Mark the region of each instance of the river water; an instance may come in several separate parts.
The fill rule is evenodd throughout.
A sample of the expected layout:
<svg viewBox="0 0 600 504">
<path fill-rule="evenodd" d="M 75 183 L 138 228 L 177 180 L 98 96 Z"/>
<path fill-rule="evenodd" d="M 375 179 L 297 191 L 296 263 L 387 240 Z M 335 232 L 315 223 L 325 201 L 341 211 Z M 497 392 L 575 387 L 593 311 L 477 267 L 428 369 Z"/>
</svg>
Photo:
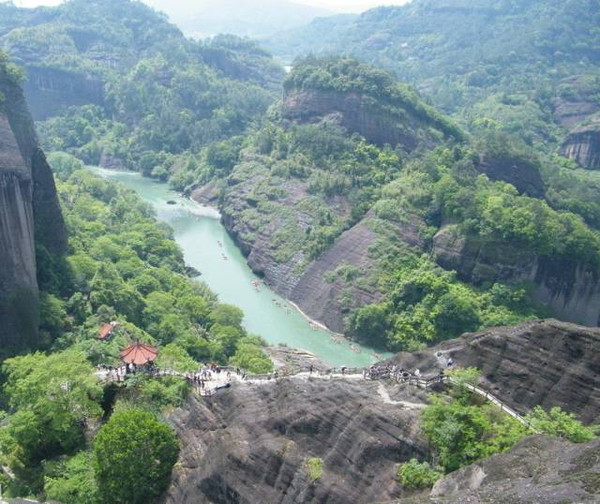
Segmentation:
<svg viewBox="0 0 600 504">
<path fill-rule="evenodd" d="M 136 191 L 139 196 L 154 207 L 158 219 L 170 225 L 174 231 L 174 236 L 184 253 L 186 263 L 201 272 L 201 278 L 219 297 L 220 301 L 238 306 L 245 312 L 244 326 L 251 333 L 260 335 L 270 344 L 285 344 L 290 347 L 309 351 L 331 366 L 363 367 L 378 360 L 371 349 L 354 343 L 359 353 L 351 349 L 349 341 L 343 340 L 340 344 L 334 341 L 331 334 L 324 330 L 311 328 L 306 318 L 290 306 L 288 302 L 261 284 L 258 291 L 251 282 L 260 280 L 250 269 L 245 259 L 222 225 L 218 211 L 189 200 L 170 190 L 167 185 L 142 177 L 139 173 L 114 171 L 95 168 L 94 172 L 107 179 L 117 181 Z"/>
</svg>

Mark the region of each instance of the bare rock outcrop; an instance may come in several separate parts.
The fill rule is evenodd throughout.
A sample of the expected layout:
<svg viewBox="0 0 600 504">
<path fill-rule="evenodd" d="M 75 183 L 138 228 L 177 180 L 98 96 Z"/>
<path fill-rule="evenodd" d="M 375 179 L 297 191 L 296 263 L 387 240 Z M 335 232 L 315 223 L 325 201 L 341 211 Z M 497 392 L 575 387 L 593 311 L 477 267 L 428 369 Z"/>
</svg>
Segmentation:
<svg viewBox="0 0 600 504">
<path fill-rule="evenodd" d="M 600 114 L 596 114 L 589 122 L 570 131 L 562 147 L 562 151 L 563 155 L 576 161 L 581 167 L 589 169 L 600 169 Z"/>
<path fill-rule="evenodd" d="M 354 92 L 343 93 L 321 90 L 312 90 L 308 91 L 293 91 L 284 96 L 283 109 L 283 116 L 286 121 L 302 123 L 317 123 L 324 119 L 335 120 L 351 133 L 358 133 L 370 142 L 382 146 L 388 144 L 392 146 L 401 146 L 408 151 L 413 151 L 422 140 L 430 147 L 434 145 L 434 140 L 429 135 L 425 124 L 406 114 L 401 118 L 387 112 L 373 98 Z"/>
<path fill-rule="evenodd" d="M 52 175 L 43 153 L 39 148 L 34 128 L 21 88 L 0 67 L 0 265 L 0 351 L 7 354 L 25 348 L 30 348 L 37 343 L 38 316 L 38 287 L 36 275 L 36 244 L 43 247 L 52 254 L 59 255 L 66 251 L 67 237 Z"/>
<path fill-rule="evenodd" d="M 465 236 L 452 226 L 445 226 L 434 237 L 432 255 L 437 263 L 446 269 L 456 271 L 460 279 L 479 285 L 485 282 L 494 282 L 527 281 L 533 285 L 532 297 L 535 302 L 550 307 L 557 316 L 565 320 L 592 326 L 600 326 L 600 279 L 597 273 L 587 266 L 569 261 L 539 256 L 518 243 L 509 243 L 502 241 Z"/>
<path fill-rule="evenodd" d="M 472 503 L 505 504 L 503 503 L 539 503 L 550 504 L 577 503 L 596 503 L 600 501 L 600 439 L 583 444 L 577 444 L 551 437 L 538 435 L 526 438 L 508 451 L 455 471 L 436 483 L 429 497 L 410 502 L 445 504 Z"/>
<path fill-rule="evenodd" d="M 35 120 L 44 120 L 55 115 L 69 106 L 79 106 L 91 104 L 100 106 L 104 104 L 104 84 L 99 78 L 86 74 L 32 65 L 27 67 L 28 78 L 24 86 L 25 93 L 33 116 Z"/>
<path fill-rule="evenodd" d="M 586 75 L 579 75 L 570 77 L 560 82 L 558 94 L 553 101 L 555 119 L 559 125 L 566 129 L 567 133 L 561 148 L 562 155 L 571 159 L 578 163 L 581 167 L 589 169 L 600 169 L 600 104 L 596 98 L 600 89 L 600 81 L 596 76 Z"/>
<path fill-rule="evenodd" d="M 533 161 L 524 159 L 496 159 L 482 156 L 477 166 L 478 170 L 482 173 L 486 174 L 490 179 L 502 181 L 510 183 L 517 189 L 520 194 L 537 198 L 543 198 L 545 194 L 545 185 L 543 181 L 538 167 Z"/>
<path fill-rule="evenodd" d="M 600 421 L 600 362 L 598 355 L 600 348 L 600 329 L 586 327 L 550 319 L 530 322 L 511 327 L 488 329 L 479 333 L 465 335 L 460 338 L 444 342 L 425 351 L 413 353 L 400 353 L 392 359 L 407 368 L 419 368 L 424 375 L 439 373 L 451 357 L 456 365 L 463 367 L 476 367 L 482 370 L 482 386 L 494 394 L 502 401 L 520 413 L 525 413 L 535 406 L 540 405 L 546 409 L 558 406 L 577 415 L 584 422 L 591 423 Z"/>
<path fill-rule="evenodd" d="M 424 458 L 429 455 L 427 444 L 420 434 L 417 420 L 425 400 L 423 393 L 407 389 L 388 389 L 393 399 L 379 392 L 380 383 L 361 381 L 288 378 L 261 384 L 235 384 L 228 390 L 209 399 L 192 396 L 184 407 L 170 415 L 170 421 L 180 436 L 182 449 L 179 462 L 174 471 L 171 485 L 164 499 L 164 504 L 209 502 L 217 504 L 253 504 L 259 502 L 274 504 L 297 503 L 368 503 L 384 501 L 403 495 L 396 481 L 396 464 L 414 457 Z M 310 457 L 323 460 L 323 475 L 316 481 L 311 481 L 305 464 Z"/>
</svg>

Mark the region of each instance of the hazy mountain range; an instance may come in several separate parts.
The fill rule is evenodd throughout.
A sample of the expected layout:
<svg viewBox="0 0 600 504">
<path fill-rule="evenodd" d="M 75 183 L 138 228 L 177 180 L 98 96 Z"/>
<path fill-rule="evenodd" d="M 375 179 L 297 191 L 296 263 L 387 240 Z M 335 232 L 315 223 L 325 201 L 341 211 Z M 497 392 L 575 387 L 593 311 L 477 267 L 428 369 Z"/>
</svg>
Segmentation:
<svg viewBox="0 0 600 504">
<path fill-rule="evenodd" d="M 303 25 L 317 17 L 332 15 L 331 11 L 321 8 L 295 3 L 285 0 L 219 0 L 217 9 L 214 0 L 180 0 L 175 3 L 171 0 L 144 0 L 147 4 L 157 9 L 168 13 L 171 20 L 181 28 L 187 35 L 200 38 L 222 33 L 230 33 L 242 36 L 260 37 Z"/>
</svg>

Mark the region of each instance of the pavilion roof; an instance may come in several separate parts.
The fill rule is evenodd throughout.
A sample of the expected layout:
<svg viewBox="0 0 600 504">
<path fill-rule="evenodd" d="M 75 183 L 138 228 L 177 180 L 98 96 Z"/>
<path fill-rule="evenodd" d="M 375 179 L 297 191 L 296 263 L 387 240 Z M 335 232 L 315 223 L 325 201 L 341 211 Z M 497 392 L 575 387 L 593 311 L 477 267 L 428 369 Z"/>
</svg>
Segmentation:
<svg viewBox="0 0 600 504">
<path fill-rule="evenodd" d="M 157 348 L 151 345 L 137 341 L 137 342 L 129 346 L 120 352 L 121 359 L 126 364 L 144 365 L 157 359 L 158 353 Z"/>
</svg>

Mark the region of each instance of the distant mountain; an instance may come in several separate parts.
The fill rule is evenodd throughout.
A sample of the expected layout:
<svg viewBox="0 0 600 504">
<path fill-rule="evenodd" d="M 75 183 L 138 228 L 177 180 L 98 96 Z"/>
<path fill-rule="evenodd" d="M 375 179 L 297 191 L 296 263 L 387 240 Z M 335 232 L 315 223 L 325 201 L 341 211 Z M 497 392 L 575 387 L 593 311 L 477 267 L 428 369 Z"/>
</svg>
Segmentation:
<svg viewBox="0 0 600 504">
<path fill-rule="evenodd" d="M 147 4 L 168 14 L 173 22 L 179 26 L 186 35 L 201 38 L 223 33 L 235 34 L 240 36 L 261 37 L 270 35 L 280 31 L 294 28 L 308 23 L 318 16 L 326 16 L 332 13 L 327 10 L 311 6 L 303 5 L 284 0 L 179 0 L 175 3 L 171 0 L 144 0 Z"/>
<path fill-rule="evenodd" d="M 400 80 L 414 84 L 424 96 L 445 112 L 452 114 L 469 130 L 498 129 L 525 139 L 529 144 L 560 151 L 587 168 L 600 169 L 600 122 L 597 96 L 600 91 L 600 5 L 597 0 L 415 0 L 403 6 L 375 8 L 356 17 L 334 17 L 315 20 L 306 26 L 277 34 L 262 42 L 278 58 L 291 62 L 298 56 L 339 54 L 356 57 L 394 72 Z"/>
</svg>

